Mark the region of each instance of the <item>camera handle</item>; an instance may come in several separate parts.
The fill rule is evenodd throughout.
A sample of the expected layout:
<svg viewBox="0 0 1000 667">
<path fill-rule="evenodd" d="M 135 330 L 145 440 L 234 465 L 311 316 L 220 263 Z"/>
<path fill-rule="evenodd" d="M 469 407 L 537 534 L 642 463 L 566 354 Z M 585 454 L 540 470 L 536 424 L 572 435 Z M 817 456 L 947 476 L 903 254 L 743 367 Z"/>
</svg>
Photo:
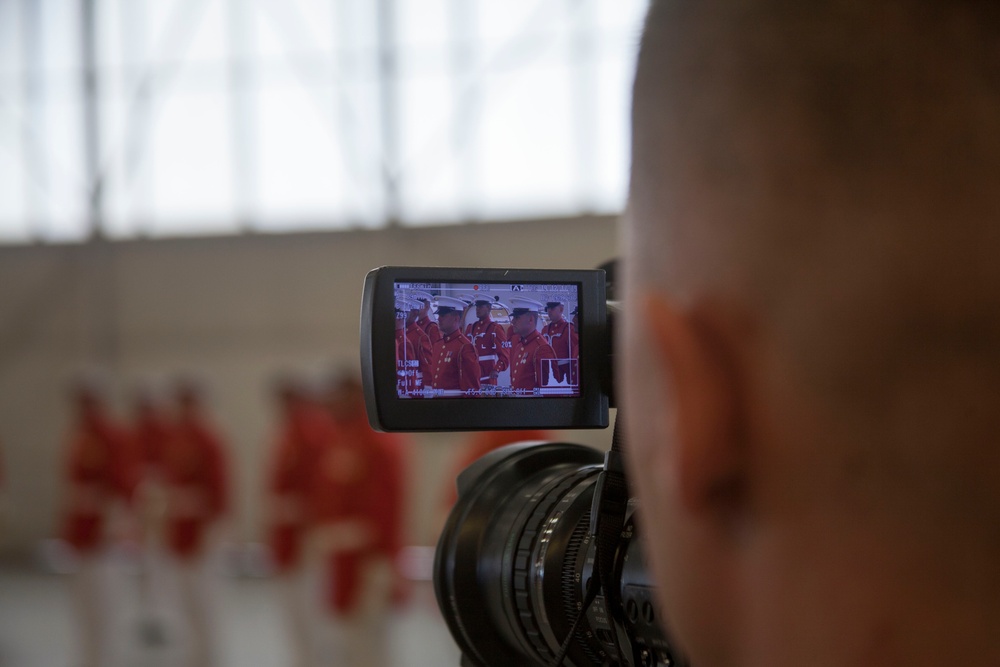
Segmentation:
<svg viewBox="0 0 1000 667">
<path fill-rule="evenodd" d="M 614 560 L 625 522 L 629 497 L 624 466 L 622 412 L 619 407 L 615 422 L 611 450 L 606 453 L 604 467 L 598 478 L 591 507 L 590 534 L 595 539 L 596 551 L 596 560 L 593 574 L 590 580 L 584 601 L 564 641 L 559 654 L 553 663 L 553 667 L 561 667 L 580 621 L 585 615 L 601 588 L 605 588 L 605 598 L 608 610 L 613 616 L 622 617 L 621 601 L 612 589 Z M 622 640 L 615 631 L 612 635 L 614 645 L 619 657 L 623 657 Z M 633 656 L 633 665 L 640 666 L 639 656 Z"/>
</svg>

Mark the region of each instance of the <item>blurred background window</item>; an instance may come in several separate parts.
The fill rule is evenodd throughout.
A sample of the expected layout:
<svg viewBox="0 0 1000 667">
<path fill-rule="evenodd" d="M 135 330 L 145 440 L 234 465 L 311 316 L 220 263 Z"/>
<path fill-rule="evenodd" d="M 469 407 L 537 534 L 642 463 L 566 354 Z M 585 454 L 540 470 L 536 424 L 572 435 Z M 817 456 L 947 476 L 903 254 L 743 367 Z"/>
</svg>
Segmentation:
<svg viewBox="0 0 1000 667">
<path fill-rule="evenodd" d="M 80 241 L 98 233 L 118 238 L 426 225 L 619 213 L 624 206 L 628 156 L 628 90 L 645 0 L 99 0 L 0 0 L 0 243 Z"/>
</svg>

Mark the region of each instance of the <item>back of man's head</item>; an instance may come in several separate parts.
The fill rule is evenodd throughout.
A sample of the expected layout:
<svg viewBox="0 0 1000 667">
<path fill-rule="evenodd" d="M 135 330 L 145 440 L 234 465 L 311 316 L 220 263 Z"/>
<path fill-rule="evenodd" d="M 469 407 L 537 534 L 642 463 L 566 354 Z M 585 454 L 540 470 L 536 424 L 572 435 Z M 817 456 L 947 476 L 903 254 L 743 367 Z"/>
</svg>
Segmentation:
<svg viewBox="0 0 1000 667">
<path fill-rule="evenodd" d="M 1000 665 L 1000 647 L 979 630 L 1000 621 L 1000 568 L 987 564 L 1000 557 L 1000 171 L 1000 3 L 983 1 L 879 0 L 710 0 L 654 2 L 645 31 L 635 86 L 630 211 L 625 239 L 627 280 L 624 389 L 638 486 L 669 538 L 652 538 L 653 566 L 681 640 L 704 665 L 723 664 L 890 664 L 938 658 L 938 638 Z M 715 614 L 713 600 L 733 608 Z"/>
</svg>

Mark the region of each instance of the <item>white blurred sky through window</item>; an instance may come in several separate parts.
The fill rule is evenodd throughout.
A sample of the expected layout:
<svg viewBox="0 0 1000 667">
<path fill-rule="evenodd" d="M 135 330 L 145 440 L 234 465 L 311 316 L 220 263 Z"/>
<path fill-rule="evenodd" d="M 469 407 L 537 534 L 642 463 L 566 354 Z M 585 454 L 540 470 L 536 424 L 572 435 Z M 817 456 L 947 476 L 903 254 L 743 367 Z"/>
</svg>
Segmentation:
<svg viewBox="0 0 1000 667">
<path fill-rule="evenodd" d="M 0 0 L 0 242 L 73 241 L 88 237 L 96 224 L 112 238 L 374 227 L 389 224 L 420 225 L 621 212 L 627 177 L 629 90 L 645 0 Z"/>
</svg>

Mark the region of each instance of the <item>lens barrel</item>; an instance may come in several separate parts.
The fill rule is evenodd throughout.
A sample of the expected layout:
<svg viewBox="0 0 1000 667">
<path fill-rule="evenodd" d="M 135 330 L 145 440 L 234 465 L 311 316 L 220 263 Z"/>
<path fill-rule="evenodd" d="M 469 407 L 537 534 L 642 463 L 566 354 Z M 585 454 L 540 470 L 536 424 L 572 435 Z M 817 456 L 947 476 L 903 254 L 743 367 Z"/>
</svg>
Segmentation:
<svg viewBox="0 0 1000 667">
<path fill-rule="evenodd" d="M 589 534 L 589 518 L 594 488 L 603 460 L 601 453 L 585 446 L 562 443 L 512 445 L 493 452 L 474 463 L 458 479 L 459 497 L 440 538 L 435 561 L 435 590 L 445 618 L 467 661 L 486 667 L 497 665 L 550 665 L 582 606 L 586 583 L 593 566 L 593 551 Z M 600 629 L 587 622 L 582 623 L 568 655 L 573 665 L 602 664 L 610 657 L 597 632 L 613 632 L 608 615 L 600 610 L 600 597 L 588 619 L 605 618 Z"/>
</svg>

